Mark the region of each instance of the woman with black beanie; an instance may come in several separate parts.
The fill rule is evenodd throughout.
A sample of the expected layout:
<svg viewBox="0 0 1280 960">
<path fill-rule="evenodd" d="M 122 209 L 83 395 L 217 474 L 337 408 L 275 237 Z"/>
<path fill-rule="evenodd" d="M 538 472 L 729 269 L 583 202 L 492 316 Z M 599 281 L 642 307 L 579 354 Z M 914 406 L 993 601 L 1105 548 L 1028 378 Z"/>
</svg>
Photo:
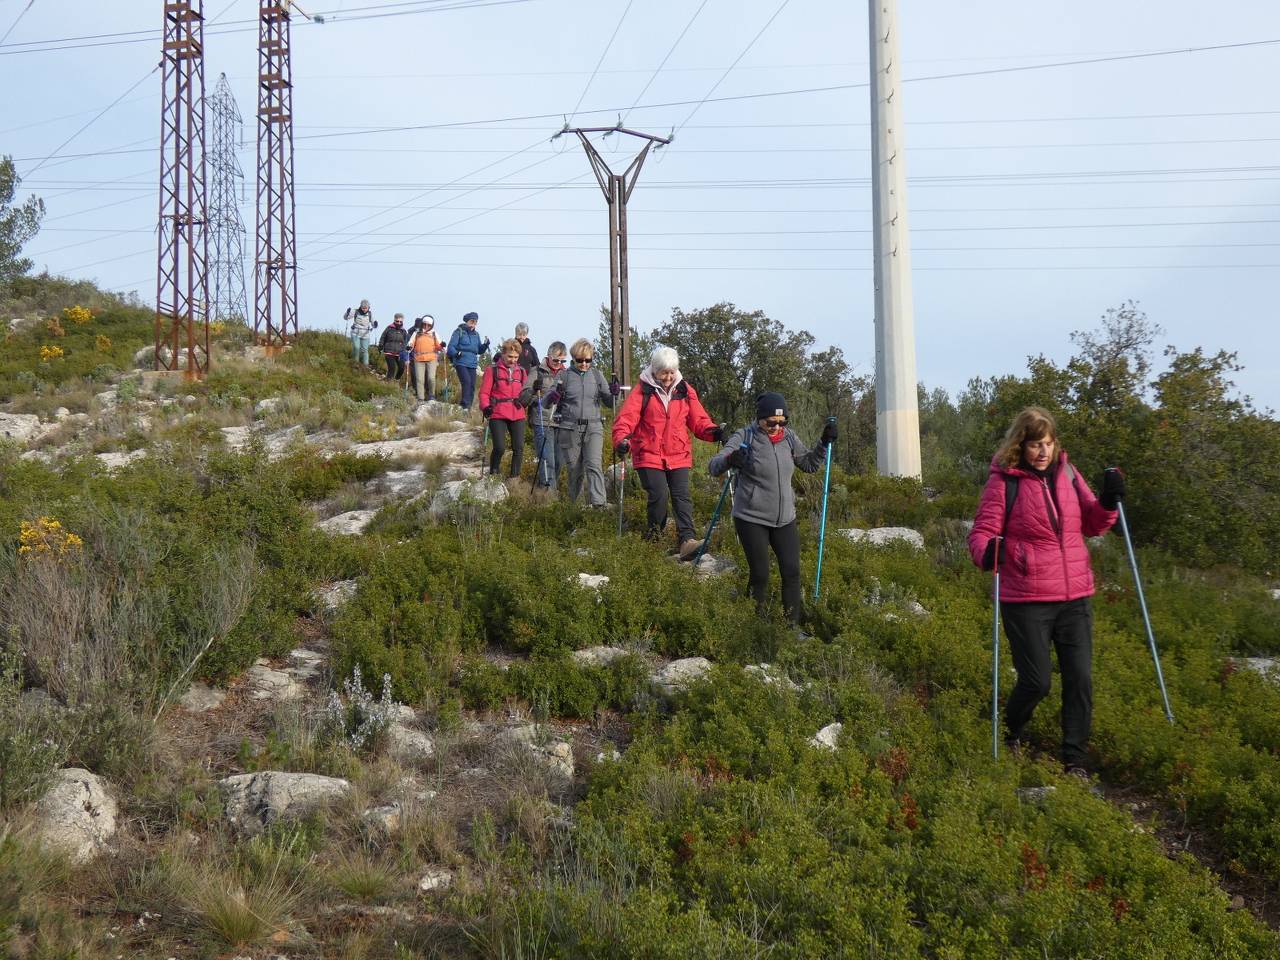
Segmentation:
<svg viewBox="0 0 1280 960">
<path fill-rule="evenodd" d="M 750 590 L 762 615 L 766 610 L 770 569 L 769 550 L 777 557 L 781 578 L 784 611 L 789 622 L 798 624 L 802 610 L 802 591 L 800 581 L 800 546 L 792 479 L 796 467 L 807 473 L 815 473 L 825 460 L 826 448 L 838 438 L 835 421 L 827 421 L 817 445 L 809 450 L 787 425 L 788 409 L 782 394 L 771 392 L 758 396 L 755 422 L 735 432 L 709 464 L 709 471 L 714 477 L 734 468 L 738 473 L 732 513 L 735 528 L 748 562 Z"/>
</svg>

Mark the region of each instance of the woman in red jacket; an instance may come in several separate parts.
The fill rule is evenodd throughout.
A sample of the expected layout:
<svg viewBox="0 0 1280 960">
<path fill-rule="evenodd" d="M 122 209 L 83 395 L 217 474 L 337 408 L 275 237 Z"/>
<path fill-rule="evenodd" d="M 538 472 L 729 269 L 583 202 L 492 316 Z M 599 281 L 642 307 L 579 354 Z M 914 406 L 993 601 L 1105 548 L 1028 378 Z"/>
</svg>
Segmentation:
<svg viewBox="0 0 1280 960">
<path fill-rule="evenodd" d="M 521 347 L 516 339 L 509 339 L 503 343 L 500 357 L 485 369 L 479 396 L 481 411 L 488 421 L 493 441 L 489 472 L 492 476 L 498 474 L 507 435 L 510 434 L 512 446 L 511 477 L 519 477 L 522 461 L 528 397 L 522 397 L 527 382 L 527 371 L 518 365 Z"/>
<path fill-rule="evenodd" d="M 613 423 L 612 440 L 617 456 L 624 457 L 629 450 L 642 485 L 648 495 L 647 514 L 649 536 L 654 539 L 660 536 L 668 517 L 668 496 L 676 518 L 678 552 L 682 560 L 692 558 L 700 543 L 693 525 L 689 479 L 693 461 L 690 433 L 705 441 L 721 442 L 725 429 L 715 424 L 703 408 L 694 389 L 679 374 L 677 351 L 668 347 L 660 347 L 653 352 L 649 366 L 641 373 L 637 389 L 631 391 Z"/>
<path fill-rule="evenodd" d="M 974 562 L 987 571 L 999 564 L 1001 613 L 1018 679 L 1005 707 L 1006 745 L 1020 747 L 1022 732 L 1038 703 L 1050 693 L 1050 645 L 1055 649 L 1062 678 L 1062 761 L 1067 771 L 1086 776 L 1092 709 L 1092 615 L 1090 601 L 1095 586 L 1085 537 L 1104 534 L 1116 521 L 1116 501 L 1124 495 L 1123 475 L 1116 469 L 1104 473 L 1100 500 L 1096 497 L 1057 444 L 1056 424 L 1051 414 L 1039 407 L 1028 407 L 1015 418 L 994 458 L 968 542 Z"/>
</svg>

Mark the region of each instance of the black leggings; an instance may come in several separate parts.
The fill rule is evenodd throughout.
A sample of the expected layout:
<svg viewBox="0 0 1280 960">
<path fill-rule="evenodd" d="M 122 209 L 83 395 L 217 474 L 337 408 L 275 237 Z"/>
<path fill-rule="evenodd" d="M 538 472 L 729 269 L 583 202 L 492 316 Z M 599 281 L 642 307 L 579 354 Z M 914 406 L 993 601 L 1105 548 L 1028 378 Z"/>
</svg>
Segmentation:
<svg viewBox="0 0 1280 960">
<path fill-rule="evenodd" d="M 665 470 L 658 468 L 635 468 L 642 486 L 647 494 L 647 513 L 648 533 L 651 538 L 659 537 L 668 520 L 668 497 L 674 510 L 679 544 L 697 537 L 693 524 L 690 488 L 690 468 L 680 468 Z"/>
<path fill-rule="evenodd" d="M 1068 766 L 1084 766 L 1087 762 L 1093 703 L 1091 675 L 1092 645 L 1092 613 L 1089 598 L 1061 602 L 1001 602 L 1002 621 L 1009 640 L 1018 681 L 1005 706 L 1005 722 L 1009 736 L 1018 737 L 1037 706 L 1050 692 L 1052 671 L 1050 647 L 1056 652 L 1062 680 L 1062 761 Z"/>
<path fill-rule="evenodd" d="M 749 586 L 760 616 L 766 612 L 770 569 L 770 547 L 777 558 L 781 576 L 783 606 L 788 621 L 794 624 L 799 623 L 802 607 L 802 593 L 800 581 L 800 546 L 797 520 L 781 527 L 772 527 L 754 523 L 735 517 L 734 524 L 749 567 Z"/>
<path fill-rule="evenodd" d="M 398 354 L 385 353 L 384 355 L 387 367 L 387 378 L 390 380 L 399 380 L 403 374 L 405 367 L 403 362 Z"/>
<path fill-rule="evenodd" d="M 512 444 L 512 458 L 510 472 L 510 477 L 516 477 L 520 474 L 524 449 L 524 438 L 526 423 L 524 419 L 511 421 L 493 418 L 488 421 L 493 443 L 493 449 L 490 456 L 490 474 L 498 474 L 501 460 L 505 452 L 507 435 L 510 432 Z"/>
</svg>

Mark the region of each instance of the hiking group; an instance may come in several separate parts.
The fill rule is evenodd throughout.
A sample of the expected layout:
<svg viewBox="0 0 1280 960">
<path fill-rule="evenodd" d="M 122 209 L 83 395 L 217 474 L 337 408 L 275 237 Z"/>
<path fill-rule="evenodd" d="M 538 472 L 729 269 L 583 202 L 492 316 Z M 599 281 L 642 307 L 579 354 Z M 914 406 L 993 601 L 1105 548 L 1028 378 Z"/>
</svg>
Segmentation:
<svg viewBox="0 0 1280 960">
<path fill-rule="evenodd" d="M 678 352 L 669 347 L 655 348 L 633 389 L 595 369 L 592 341 L 552 342 L 541 362 L 522 322 L 485 367 L 490 341 L 477 333 L 478 315 L 469 311 L 446 344 L 435 335 L 433 317 L 420 317 L 408 331 L 397 313 L 377 345 L 387 358 L 388 379 L 401 379 L 411 358 L 410 380 L 419 401 L 434 399 L 439 353 L 458 375 L 461 408 L 471 409 L 480 366 L 479 407 L 493 442 L 487 469 L 496 476 L 510 442 L 509 477 L 520 476 L 527 423 L 536 459 L 534 488 L 555 489 L 566 471 L 568 499 L 598 509 L 607 505 L 603 452 L 605 409 L 617 408 L 609 439 L 622 471 L 629 456 L 646 496 L 646 537 L 658 541 L 674 514 L 675 553 L 682 560 L 696 560 L 705 549 L 720 510 L 718 505 L 704 536 L 695 528 L 690 482 L 693 465 L 692 437 L 722 445 L 707 467 L 712 476 L 726 476 L 720 504 L 732 488 L 731 517 L 748 566 L 748 587 L 760 615 L 767 614 L 772 552 L 780 572 L 782 606 L 786 621 L 798 629 L 803 610 L 799 531 L 792 477 L 797 469 L 813 474 L 826 461 L 838 436 L 835 418 L 828 418 L 812 449 L 789 426 L 789 409 L 784 395 L 769 391 L 757 397 L 754 421 L 731 433 L 707 414 L 694 387 L 680 375 Z M 995 454 L 967 544 L 976 565 L 994 573 L 993 747 L 1025 748 L 1025 729 L 1035 708 L 1050 693 L 1051 654 L 1056 654 L 1062 679 L 1061 760 L 1068 771 L 1086 775 L 1092 714 L 1092 569 L 1085 538 L 1103 534 L 1123 517 L 1124 475 L 1116 468 L 1105 471 L 1097 498 L 1060 447 L 1054 418 L 1042 408 L 1028 407 L 1017 416 Z M 367 301 L 347 312 L 354 359 L 367 365 L 370 333 L 376 328 Z M 999 719 L 999 626 L 1004 623 L 1017 679 Z M 1148 618 L 1148 635 L 1168 718 L 1172 721 Z M 1135 580 L 1138 570 L 1125 529 Z"/>
</svg>

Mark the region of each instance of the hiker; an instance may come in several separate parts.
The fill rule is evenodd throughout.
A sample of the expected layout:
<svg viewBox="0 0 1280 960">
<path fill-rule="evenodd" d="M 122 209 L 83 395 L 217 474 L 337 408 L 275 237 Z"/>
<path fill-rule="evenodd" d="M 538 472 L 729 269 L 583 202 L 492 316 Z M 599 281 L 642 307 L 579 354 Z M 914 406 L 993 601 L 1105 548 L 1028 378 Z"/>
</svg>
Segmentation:
<svg viewBox="0 0 1280 960">
<path fill-rule="evenodd" d="M 700 403 L 696 391 L 679 373 L 677 351 L 668 347 L 659 347 L 653 351 L 649 365 L 640 375 L 639 388 L 630 392 L 613 424 L 612 439 L 617 456 L 623 457 L 630 452 L 642 486 L 647 494 L 647 518 L 649 539 L 658 539 L 668 519 L 668 496 L 676 519 L 678 554 L 682 560 L 692 559 L 700 544 L 694 529 L 689 481 L 693 461 L 690 434 L 707 441 L 720 442 L 726 430 L 712 421 Z"/>
<path fill-rule="evenodd" d="M 392 324 L 385 329 L 379 342 L 379 349 L 384 355 L 387 367 L 386 380 L 391 381 L 398 381 L 404 372 L 405 366 L 402 356 L 407 342 L 408 334 L 404 327 L 404 315 L 400 313 L 395 313 Z"/>
<path fill-rule="evenodd" d="M 515 325 L 514 332 L 515 339 L 520 343 L 520 355 L 518 363 L 527 373 L 532 371 L 539 366 L 539 358 L 536 350 L 528 339 L 529 328 L 527 323 L 520 322 Z"/>
<path fill-rule="evenodd" d="M 454 364 L 460 383 L 460 404 L 463 410 L 470 409 L 474 394 L 477 369 L 480 355 L 488 353 L 490 342 L 488 338 L 482 339 L 476 331 L 479 313 L 472 311 L 465 314 L 462 322 L 451 335 L 446 352 L 447 359 Z"/>
<path fill-rule="evenodd" d="M 344 320 L 350 323 L 349 333 L 352 344 L 352 354 L 354 362 L 369 366 L 370 333 L 377 328 L 377 322 L 373 319 L 369 300 L 362 299 L 358 308 L 347 308 L 344 314 Z"/>
<path fill-rule="evenodd" d="M 489 464 L 489 475 L 498 475 L 508 433 L 511 439 L 512 455 L 509 477 L 519 477 L 523 455 L 526 417 L 524 405 L 527 373 L 518 363 L 520 352 L 520 343 L 513 338 L 504 342 L 497 361 L 489 365 L 484 372 L 479 397 L 482 414 L 489 422 L 489 431 L 494 442 Z"/>
<path fill-rule="evenodd" d="M 595 352 L 591 341 L 580 337 L 569 349 L 571 363 L 557 378 L 555 387 L 548 398 L 557 407 L 552 421 L 556 432 L 556 463 L 568 469 L 567 495 L 570 501 L 576 501 L 585 488 L 586 505 L 590 508 L 600 508 L 607 505 L 602 457 L 604 431 L 602 407 L 612 408 L 620 390 L 620 384 L 607 382 L 602 372 L 592 367 Z"/>
<path fill-rule="evenodd" d="M 1096 498 L 1058 444 L 1056 423 L 1050 413 L 1032 405 L 1017 415 L 995 454 L 968 541 L 973 561 L 984 570 L 998 569 L 1000 576 L 1000 610 L 1018 680 L 1004 708 L 1005 742 L 1013 750 L 1023 746 L 1023 730 L 1038 703 L 1050 693 L 1050 648 L 1055 649 L 1062 678 L 1062 763 L 1068 772 L 1087 777 L 1092 707 L 1092 613 L 1089 599 L 1094 592 L 1094 579 L 1085 537 L 1101 535 L 1115 523 L 1117 501 L 1124 496 L 1124 476 L 1117 470 L 1104 473 L 1100 498 Z"/>
<path fill-rule="evenodd" d="M 768 391 L 757 398 L 754 423 L 735 432 L 709 463 L 709 473 L 717 477 L 732 468 L 738 470 L 732 510 L 735 529 L 749 565 L 749 587 L 759 615 L 765 615 L 770 573 L 769 549 L 777 558 L 781 579 L 784 614 L 791 624 L 798 625 L 802 610 L 802 589 L 800 579 L 800 542 L 792 479 L 796 467 L 807 473 L 815 473 L 825 460 L 826 448 L 837 439 L 836 423 L 827 421 L 816 446 L 809 450 L 787 425 L 789 410 L 782 394 Z"/>
<path fill-rule="evenodd" d="M 421 402 L 435 400 L 434 394 L 438 359 L 443 343 L 434 331 L 434 318 L 427 313 L 415 321 L 414 331 L 409 338 L 408 347 L 412 353 L 413 377 L 417 400 Z"/>
<path fill-rule="evenodd" d="M 565 369 L 565 361 L 568 351 L 563 341 L 556 341 L 550 344 L 544 362 L 538 365 L 529 378 L 526 387 L 527 395 L 526 404 L 533 429 L 533 442 L 535 453 L 538 457 L 535 486 L 549 488 L 558 486 L 559 466 L 556 455 L 557 445 L 552 427 L 555 410 L 561 391 L 556 390 L 557 381 Z M 541 419 L 538 412 L 537 397 L 541 397 Z"/>
</svg>

